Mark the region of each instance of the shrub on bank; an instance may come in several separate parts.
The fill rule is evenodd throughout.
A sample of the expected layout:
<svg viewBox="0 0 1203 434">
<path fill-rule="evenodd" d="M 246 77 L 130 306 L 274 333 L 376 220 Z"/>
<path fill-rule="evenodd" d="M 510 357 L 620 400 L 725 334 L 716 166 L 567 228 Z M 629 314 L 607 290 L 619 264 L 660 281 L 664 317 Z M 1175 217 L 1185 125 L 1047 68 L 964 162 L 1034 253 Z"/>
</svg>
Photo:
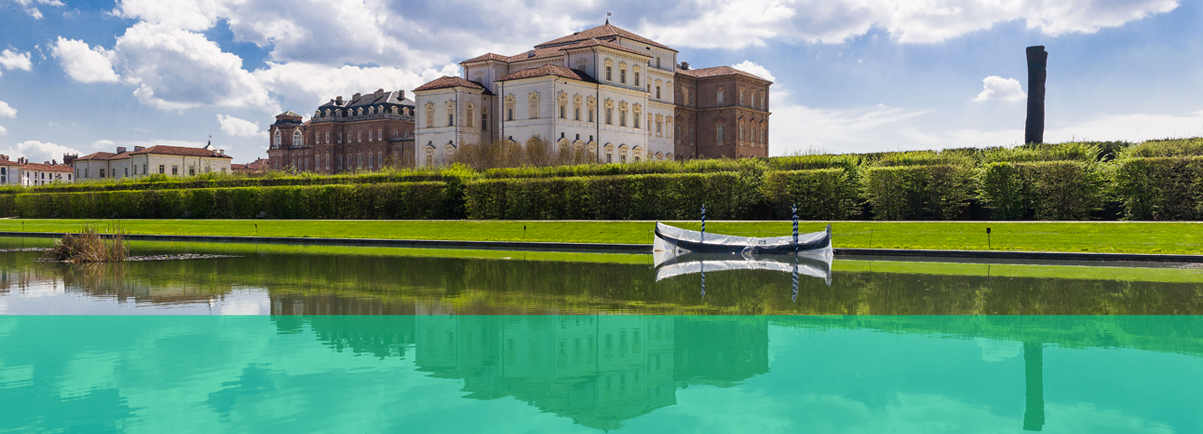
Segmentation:
<svg viewBox="0 0 1203 434">
<path fill-rule="evenodd" d="M 485 219 L 697 219 L 704 203 L 709 217 L 716 219 L 749 218 L 754 207 L 761 199 L 758 189 L 759 177 L 744 176 L 735 172 L 659 174 L 621 176 L 489 179 L 473 181 L 467 184 L 465 199 L 468 218 Z"/>
<path fill-rule="evenodd" d="M 869 203 L 876 219 L 883 220 L 953 220 L 963 213 L 971 197 L 974 189 L 971 170 L 968 166 L 940 164 L 923 166 L 878 166 L 865 169 L 862 194 Z"/>
<path fill-rule="evenodd" d="M 850 170 L 832 168 L 823 169 L 767 172 L 761 191 L 774 209 L 776 217 L 790 216 L 792 206 L 796 204 L 798 217 L 805 220 L 842 220 L 851 218 L 858 213 L 859 195 L 857 181 Z"/>
<path fill-rule="evenodd" d="M 1091 160 L 1081 161 L 1041 161 L 1014 163 L 1010 162 L 994 162 L 983 165 L 978 172 L 978 197 L 984 205 L 993 211 L 993 218 L 997 220 L 1017 220 L 1027 218 L 1042 220 L 1085 220 L 1102 207 L 1105 195 L 1105 177 L 1098 164 Z"/>
<path fill-rule="evenodd" d="M 141 190 L 71 193 L 29 193 L 9 196 L 13 213 L 26 218 L 231 218 L 242 219 L 257 218 L 264 212 L 268 218 L 291 219 L 377 219 L 446 218 L 449 213 L 446 207 L 445 194 L 446 184 L 440 182 L 369 184 L 265 187 L 208 188 L 163 190 Z"/>
<path fill-rule="evenodd" d="M 1116 197 L 1123 204 L 1125 220 L 1195 220 L 1203 214 L 1203 157 L 1162 157 L 1160 158 L 1128 158 L 1117 161 L 1113 176 L 1113 186 Z"/>
</svg>

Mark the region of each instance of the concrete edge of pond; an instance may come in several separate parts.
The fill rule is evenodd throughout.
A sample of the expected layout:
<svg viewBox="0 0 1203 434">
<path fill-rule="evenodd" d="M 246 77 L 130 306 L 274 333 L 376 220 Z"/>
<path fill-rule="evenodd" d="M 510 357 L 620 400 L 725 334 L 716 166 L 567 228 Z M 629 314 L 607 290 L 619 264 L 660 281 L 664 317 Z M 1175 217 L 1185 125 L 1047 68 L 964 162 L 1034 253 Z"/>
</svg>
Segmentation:
<svg viewBox="0 0 1203 434">
<path fill-rule="evenodd" d="M 624 253 L 633 254 L 650 253 L 650 245 L 637 244 L 489 241 L 378 239 L 235 236 L 126 234 L 125 239 L 138 241 L 223 242 L 281 244 L 361 246 L 458 249 L 609 253 Z M 1023 260 L 1089 261 L 1203 263 L 1203 255 L 1060 252 L 948 250 L 835 248 L 834 253 L 839 256 L 883 257 L 906 258 L 957 258 Z M 59 238 L 62 233 L 0 231 L 0 236 L 16 237 Z"/>
</svg>

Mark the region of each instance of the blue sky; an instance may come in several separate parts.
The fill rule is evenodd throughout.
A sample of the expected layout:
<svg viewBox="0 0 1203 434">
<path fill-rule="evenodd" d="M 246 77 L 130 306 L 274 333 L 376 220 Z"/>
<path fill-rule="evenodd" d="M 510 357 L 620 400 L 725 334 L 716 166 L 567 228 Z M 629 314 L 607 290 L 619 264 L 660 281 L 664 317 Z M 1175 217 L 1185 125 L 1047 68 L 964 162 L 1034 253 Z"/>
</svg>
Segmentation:
<svg viewBox="0 0 1203 434">
<path fill-rule="evenodd" d="M 439 76 L 459 74 L 457 62 L 489 51 L 513 55 L 541 42 L 602 23 L 609 11 L 614 24 L 672 46 L 694 67 L 732 65 L 772 79 L 770 152 L 775 155 L 806 151 L 855 152 L 1010 145 L 1022 142 L 1027 87 L 1024 48 L 1044 44 L 1049 52 L 1046 141 L 1119 140 L 1203 136 L 1203 41 L 1195 29 L 1203 25 L 1203 3 L 1168 0 L 919 1 L 775 0 L 657 2 L 650 11 L 648 2 L 444 1 L 427 3 L 378 0 L 322 1 L 185 0 L 155 1 L 0 0 L 0 153 L 42 162 L 72 151 L 83 154 L 125 146 L 163 144 L 201 145 L 210 138 L 242 163 L 266 155 L 266 129 L 276 113 L 289 109 L 306 115 L 325 99 L 383 88 L 408 90 Z"/>
</svg>

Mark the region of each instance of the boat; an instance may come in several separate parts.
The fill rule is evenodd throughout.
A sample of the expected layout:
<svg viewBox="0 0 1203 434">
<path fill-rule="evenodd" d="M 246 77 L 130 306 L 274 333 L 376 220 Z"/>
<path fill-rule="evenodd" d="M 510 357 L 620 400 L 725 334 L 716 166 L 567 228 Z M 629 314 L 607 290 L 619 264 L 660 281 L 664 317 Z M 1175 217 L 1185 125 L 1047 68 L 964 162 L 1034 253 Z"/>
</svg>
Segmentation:
<svg viewBox="0 0 1203 434">
<path fill-rule="evenodd" d="M 829 223 L 824 231 L 789 236 L 771 237 L 748 237 L 708 233 L 683 229 L 657 222 L 653 250 L 657 263 L 665 262 L 669 259 L 688 254 L 717 254 L 740 255 L 746 258 L 754 258 L 760 255 L 800 255 L 824 258 L 829 262 L 832 255 L 831 228 Z"/>
<path fill-rule="evenodd" d="M 757 270 L 781 272 L 823 279 L 829 286 L 831 282 L 831 258 L 818 255 L 799 255 L 794 257 L 779 255 L 749 259 L 741 257 L 732 258 L 732 255 L 710 254 L 687 254 L 656 264 L 656 282 L 682 275 L 737 270 Z"/>
</svg>

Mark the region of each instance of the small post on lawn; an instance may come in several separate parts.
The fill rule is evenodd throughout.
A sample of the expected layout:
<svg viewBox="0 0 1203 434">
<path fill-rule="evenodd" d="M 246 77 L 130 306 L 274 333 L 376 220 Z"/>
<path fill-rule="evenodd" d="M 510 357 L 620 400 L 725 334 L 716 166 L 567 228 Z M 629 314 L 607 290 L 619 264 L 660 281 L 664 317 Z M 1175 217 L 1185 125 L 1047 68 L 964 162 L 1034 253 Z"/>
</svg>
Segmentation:
<svg viewBox="0 0 1203 434">
<path fill-rule="evenodd" d="M 797 255 L 798 251 L 798 239 L 799 235 L 798 230 L 798 219 L 797 212 L 796 203 L 792 205 L 792 222 L 793 242 L 795 249 L 794 254 Z"/>
<path fill-rule="evenodd" d="M 258 235 L 257 226 L 257 224 L 253 225 L 255 226 L 255 232 L 256 236 Z"/>
<path fill-rule="evenodd" d="M 706 211 L 704 203 L 701 208 L 701 240 L 699 241 L 704 241 L 704 237 L 706 222 Z"/>
<path fill-rule="evenodd" d="M 988 250 L 992 250 L 992 247 L 990 239 L 991 229 L 992 228 L 987 227 L 986 230 L 986 232 L 988 240 Z"/>
<path fill-rule="evenodd" d="M 525 224 L 523 227 L 523 240 L 524 242 L 526 235 L 527 227 Z"/>
</svg>

